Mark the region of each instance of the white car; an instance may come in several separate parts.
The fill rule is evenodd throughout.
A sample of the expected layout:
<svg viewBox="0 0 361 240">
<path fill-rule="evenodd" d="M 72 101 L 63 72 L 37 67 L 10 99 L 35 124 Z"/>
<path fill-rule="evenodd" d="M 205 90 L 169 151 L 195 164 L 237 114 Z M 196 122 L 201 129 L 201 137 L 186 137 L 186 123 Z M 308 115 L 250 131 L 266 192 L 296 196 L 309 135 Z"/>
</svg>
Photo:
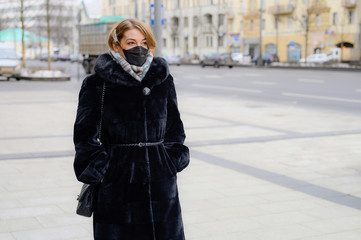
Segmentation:
<svg viewBox="0 0 361 240">
<path fill-rule="evenodd" d="M 8 81 L 11 77 L 18 79 L 20 74 L 21 68 L 21 63 L 20 59 L 17 54 L 15 49 L 12 45 L 1 43 L 0 44 L 0 76 L 3 76 L 7 78 Z"/>
<path fill-rule="evenodd" d="M 243 54 L 241 53 L 232 53 L 231 56 L 233 61 L 240 63 L 243 61 Z"/>
<path fill-rule="evenodd" d="M 307 64 L 308 63 L 324 63 L 328 61 L 329 59 L 327 55 L 328 54 L 318 53 L 307 57 Z M 300 62 L 302 63 L 305 63 L 306 61 L 303 57 L 301 60 L 300 58 Z"/>
</svg>

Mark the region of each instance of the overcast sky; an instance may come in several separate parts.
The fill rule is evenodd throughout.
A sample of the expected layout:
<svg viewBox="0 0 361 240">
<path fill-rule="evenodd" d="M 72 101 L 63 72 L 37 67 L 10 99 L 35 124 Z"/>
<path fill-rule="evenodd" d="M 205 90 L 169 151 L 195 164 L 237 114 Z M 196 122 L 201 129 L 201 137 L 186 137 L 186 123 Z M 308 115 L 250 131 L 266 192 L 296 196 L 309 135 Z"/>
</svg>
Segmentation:
<svg viewBox="0 0 361 240">
<path fill-rule="evenodd" d="M 87 7 L 88 13 L 90 17 L 100 17 L 101 13 L 101 9 L 100 4 L 101 0 L 83 0 Z M 79 0 L 79 4 L 81 1 L 82 0 Z"/>
</svg>

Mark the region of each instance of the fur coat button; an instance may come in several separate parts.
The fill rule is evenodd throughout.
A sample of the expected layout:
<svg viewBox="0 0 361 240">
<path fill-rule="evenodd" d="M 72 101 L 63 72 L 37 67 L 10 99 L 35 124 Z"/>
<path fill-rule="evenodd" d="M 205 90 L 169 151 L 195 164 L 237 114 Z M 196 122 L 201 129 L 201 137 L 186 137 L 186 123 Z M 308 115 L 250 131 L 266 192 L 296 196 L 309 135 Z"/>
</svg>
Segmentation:
<svg viewBox="0 0 361 240">
<path fill-rule="evenodd" d="M 145 96 L 149 95 L 151 91 L 150 88 L 146 87 L 144 88 L 143 89 L 143 95 L 147 95 Z"/>
</svg>

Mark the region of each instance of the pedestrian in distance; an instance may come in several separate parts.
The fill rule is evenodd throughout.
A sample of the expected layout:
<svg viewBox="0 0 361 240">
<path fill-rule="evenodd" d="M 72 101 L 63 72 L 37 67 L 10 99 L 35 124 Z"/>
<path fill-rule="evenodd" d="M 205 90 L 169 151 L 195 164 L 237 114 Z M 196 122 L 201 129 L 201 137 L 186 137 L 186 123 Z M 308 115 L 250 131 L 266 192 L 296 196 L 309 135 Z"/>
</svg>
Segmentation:
<svg viewBox="0 0 361 240">
<path fill-rule="evenodd" d="M 152 51 L 157 45 L 149 26 L 136 19 L 126 19 L 119 22 L 111 31 L 108 37 L 109 52 L 98 57 L 95 66 L 95 73 L 84 79 L 79 95 L 79 101 L 74 129 L 74 141 L 76 153 L 74 161 L 74 168 L 77 179 L 94 187 L 93 230 L 95 240 L 181 240 L 185 239 L 177 186 L 177 173 L 183 170 L 189 163 L 189 150 L 184 144 L 185 134 L 178 107 L 175 86 L 167 64 L 163 58 L 153 57 Z"/>
</svg>

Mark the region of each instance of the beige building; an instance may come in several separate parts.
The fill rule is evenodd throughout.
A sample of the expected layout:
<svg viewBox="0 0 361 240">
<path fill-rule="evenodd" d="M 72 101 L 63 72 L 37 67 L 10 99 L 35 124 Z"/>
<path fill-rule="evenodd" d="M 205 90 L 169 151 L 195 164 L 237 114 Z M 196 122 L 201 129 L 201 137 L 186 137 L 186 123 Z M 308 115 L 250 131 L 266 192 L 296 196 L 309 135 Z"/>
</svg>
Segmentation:
<svg viewBox="0 0 361 240">
<path fill-rule="evenodd" d="M 295 62 L 304 57 L 312 54 L 316 52 L 322 52 L 326 53 L 331 48 L 337 46 L 342 47 L 353 48 L 352 55 L 360 55 L 360 0 L 274 0 L 270 1 L 260 0 L 228 0 L 229 9 L 233 9 L 233 12 L 229 14 L 228 23 L 228 29 L 229 49 L 235 49 L 240 48 L 243 53 L 256 56 L 259 54 L 260 46 L 260 25 L 262 25 L 262 53 L 269 53 L 279 55 L 281 61 Z M 260 10 L 262 1 L 263 2 L 262 13 Z"/>
<path fill-rule="evenodd" d="M 360 54 L 360 22 L 361 15 L 360 0 L 229 0 L 163 0 L 164 10 L 163 42 L 163 53 L 183 56 L 188 53 L 200 56 L 214 52 L 241 52 L 247 55 L 258 56 L 260 49 L 264 53 L 277 54 L 282 62 L 296 62 L 301 58 L 308 56 L 315 52 L 326 52 L 334 46 L 353 48 L 353 54 Z M 143 0 L 131 0 L 127 1 L 115 0 L 102 0 L 102 16 L 115 15 L 125 17 L 136 17 L 151 25 L 151 9 L 149 1 Z M 260 48 L 260 25 L 262 25 L 262 48 Z"/>
</svg>

